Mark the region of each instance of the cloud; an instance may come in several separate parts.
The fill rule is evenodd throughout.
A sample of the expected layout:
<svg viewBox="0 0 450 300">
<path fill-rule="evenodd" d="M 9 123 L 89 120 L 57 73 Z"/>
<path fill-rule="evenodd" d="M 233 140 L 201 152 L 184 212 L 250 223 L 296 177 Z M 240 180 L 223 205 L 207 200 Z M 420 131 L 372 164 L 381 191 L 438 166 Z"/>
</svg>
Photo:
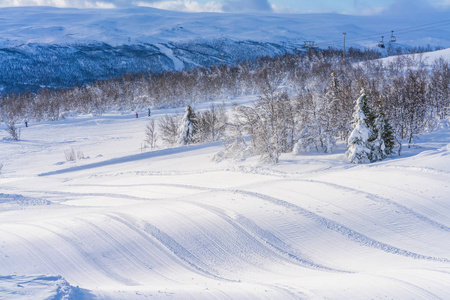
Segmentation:
<svg viewBox="0 0 450 300">
<path fill-rule="evenodd" d="M 450 8 L 450 0 L 430 1 L 432 0 L 397 0 L 390 6 L 388 8 L 385 13 L 396 15 L 420 15 L 426 13 L 439 13 L 448 12 Z"/>
<path fill-rule="evenodd" d="M 277 5 L 273 4 L 271 6 L 273 12 L 276 13 L 286 13 L 291 14 L 296 13 L 300 13 L 300 11 L 296 9 L 291 8 Z"/>
<path fill-rule="evenodd" d="M 267 1 L 269 0 L 225 0 L 223 5 L 222 8 L 224 12 L 272 12 L 273 10 L 271 4 Z"/>
<path fill-rule="evenodd" d="M 141 1 L 135 3 L 139 6 L 144 6 L 168 10 L 190 12 L 222 12 L 222 5 L 213 1 L 205 3 L 206 4 L 201 4 L 195 1 L 187 0 L 170 0 L 168 1 L 159 1 L 155 2 Z"/>
<path fill-rule="evenodd" d="M 128 2 L 126 1 L 108 1 L 86 0 L 1 0 L 0 7 L 6 7 L 29 6 L 45 6 L 62 7 L 85 8 L 115 8 L 116 6 L 114 2 L 120 3 L 121 2 Z"/>
</svg>

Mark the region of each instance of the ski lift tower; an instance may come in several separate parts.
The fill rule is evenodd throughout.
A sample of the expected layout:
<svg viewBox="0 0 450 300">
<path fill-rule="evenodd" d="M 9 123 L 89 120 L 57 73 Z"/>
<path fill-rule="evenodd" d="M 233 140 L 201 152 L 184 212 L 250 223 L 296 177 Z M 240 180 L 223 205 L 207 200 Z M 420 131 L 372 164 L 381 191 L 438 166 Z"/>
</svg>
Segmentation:
<svg viewBox="0 0 450 300">
<path fill-rule="evenodd" d="M 308 49 L 308 53 L 310 54 L 312 50 L 313 49 L 317 49 L 318 47 L 319 46 L 315 45 L 315 41 L 304 41 L 304 45 L 301 47 L 304 49 Z"/>
<path fill-rule="evenodd" d="M 344 32 L 343 35 L 344 39 L 343 40 L 343 63 L 345 66 L 346 60 L 346 49 L 345 42 L 346 36 L 346 32 Z"/>
</svg>

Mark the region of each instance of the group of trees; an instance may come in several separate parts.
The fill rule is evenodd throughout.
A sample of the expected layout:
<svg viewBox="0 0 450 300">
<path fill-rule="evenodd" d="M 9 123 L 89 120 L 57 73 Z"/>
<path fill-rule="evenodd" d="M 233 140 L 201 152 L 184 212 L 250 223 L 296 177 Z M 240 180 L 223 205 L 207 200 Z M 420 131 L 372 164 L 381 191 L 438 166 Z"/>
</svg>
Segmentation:
<svg viewBox="0 0 450 300">
<path fill-rule="evenodd" d="M 184 115 L 181 119 L 176 115 L 166 115 L 160 119 L 157 123 L 153 120 L 150 120 L 145 129 L 146 141 L 150 148 L 155 148 L 157 137 L 161 135 L 163 143 L 167 146 L 179 145 L 180 146 L 198 143 L 210 142 L 222 140 L 225 136 L 225 132 L 228 120 L 224 105 L 218 106 L 212 104 L 210 108 L 196 113 L 190 105 L 186 106 Z"/>
<path fill-rule="evenodd" d="M 1 119 L 11 123 L 27 119 L 31 121 L 62 119 L 65 114 L 87 113 L 100 114 L 109 110 L 134 110 L 151 106 L 155 108 L 174 107 L 217 99 L 228 99 L 244 95 L 259 94 L 261 99 L 251 106 L 236 106 L 232 117 L 228 121 L 223 107 L 212 106 L 209 110 L 197 112 L 188 107 L 182 121 L 176 116 L 166 116 L 150 129 L 149 144 L 156 145 L 153 141 L 158 135 L 166 145 L 196 143 L 224 139 L 228 150 L 240 153 L 257 153 L 267 160 L 276 162 L 281 153 L 293 151 L 297 153 L 311 150 L 328 153 L 334 149 L 337 138 L 347 142 L 349 136 L 356 138 L 355 130 L 362 115 L 354 110 L 356 98 L 365 107 L 362 111 L 366 119 L 368 149 L 367 160 L 363 159 L 354 162 L 373 161 L 381 159 L 393 151 L 393 138 L 412 143 L 415 135 L 437 125 L 440 119 L 448 118 L 450 111 L 450 69 L 448 60 L 440 59 L 426 66 L 420 55 L 396 57 L 387 62 L 372 59 L 377 57 L 376 52 L 352 50 L 347 58 L 347 63 L 343 64 L 340 52 L 332 50 L 304 53 L 297 53 L 242 62 L 234 66 L 223 65 L 199 68 L 186 71 L 157 74 L 127 74 L 122 77 L 73 88 L 56 90 L 44 89 L 37 93 L 13 94 L 5 95 L 0 98 Z M 392 133 L 392 138 L 384 138 L 386 125 Z M 367 96 L 361 98 L 360 90 L 363 85 Z M 351 139 L 350 148 L 354 147 L 356 140 Z"/>
</svg>

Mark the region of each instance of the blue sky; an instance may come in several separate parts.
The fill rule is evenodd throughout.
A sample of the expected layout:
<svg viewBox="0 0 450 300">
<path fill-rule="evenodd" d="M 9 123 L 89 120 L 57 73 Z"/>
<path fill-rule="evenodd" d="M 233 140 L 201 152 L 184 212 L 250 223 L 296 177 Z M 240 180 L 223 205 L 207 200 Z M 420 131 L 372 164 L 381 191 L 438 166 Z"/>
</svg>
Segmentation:
<svg viewBox="0 0 450 300">
<path fill-rule="evenodd" d="M 423 12 L 427 10 L 439 10 L 450 8 L 450 0 L 342 0 L 0 0 L 0 7 L 25 6 L 37 6 L 41 5 L 63 7 L 92 8 L 109 8 L 133 6 L 147 6 L 165 9 L 192 12 L 199 12 L 203 11 L 216 12 L 232 12 L 255 11 L 257 12 L 294 13 L 328 12 L 359 15 L 370 15 L 377 14 L 388 11 L 405 12 Z"/>
</svg>

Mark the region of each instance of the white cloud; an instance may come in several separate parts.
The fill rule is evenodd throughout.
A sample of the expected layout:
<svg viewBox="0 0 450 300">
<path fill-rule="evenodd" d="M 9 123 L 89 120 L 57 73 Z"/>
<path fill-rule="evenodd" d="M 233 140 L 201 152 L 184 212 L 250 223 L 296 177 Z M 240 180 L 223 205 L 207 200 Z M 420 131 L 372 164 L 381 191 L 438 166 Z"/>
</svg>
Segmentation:
<svg viewBox="0 0 450 300">
<path fill-rule="evenodd" d="M 213 1 L 205 3 L 206 4 L 201 4 L 195 1 L 187 0 L 171 0 L 167 1 L 148 2 L 144 1 L 136 2 L 137 6 L 144 6 L 156 8 L 161 9 L 178 11 L 191 12 L 222 12 L 222 5 Z"/>
<path fill-rule="evenodd" d="M 281 6 L 278 6 L 274 4 L 271 4 L 272 11 L 276 13 L 299 13 L 299 11 L 295 9 L 285 7 Z"/>
<path fill-rule="evenodd" d="M 113 8 L 117 7 L 112 3 L 110 2 L 91 0 L 1 0 L 0 7 L 6 7 L 29 6 L 45 6 L 62 7 L 85 8 Z"/>
<path fill-rule="evenodd" d="M 223 12 L 222 4 L 212 1 L 202 4 L 198 3 L 197 1 L 191 0 L 138 0 L 134 1 L 128 0 L 0 0 L 0 7 L 36 6 L 68 7 L 77 8 L 116 8 L 120 7 L 143 6 L 152 7 L 161 9 L 191 12 Z"/>
<path fill-rule="evenodd" d="M 224 0 L 223 10 L 227 12 L 249 12 L 247 11 L 261 12 L 265 11 L 266 12 L 270 12 L 272 11 L 272 7 L 269 2 L 268 0 Z"/>
</svg>

